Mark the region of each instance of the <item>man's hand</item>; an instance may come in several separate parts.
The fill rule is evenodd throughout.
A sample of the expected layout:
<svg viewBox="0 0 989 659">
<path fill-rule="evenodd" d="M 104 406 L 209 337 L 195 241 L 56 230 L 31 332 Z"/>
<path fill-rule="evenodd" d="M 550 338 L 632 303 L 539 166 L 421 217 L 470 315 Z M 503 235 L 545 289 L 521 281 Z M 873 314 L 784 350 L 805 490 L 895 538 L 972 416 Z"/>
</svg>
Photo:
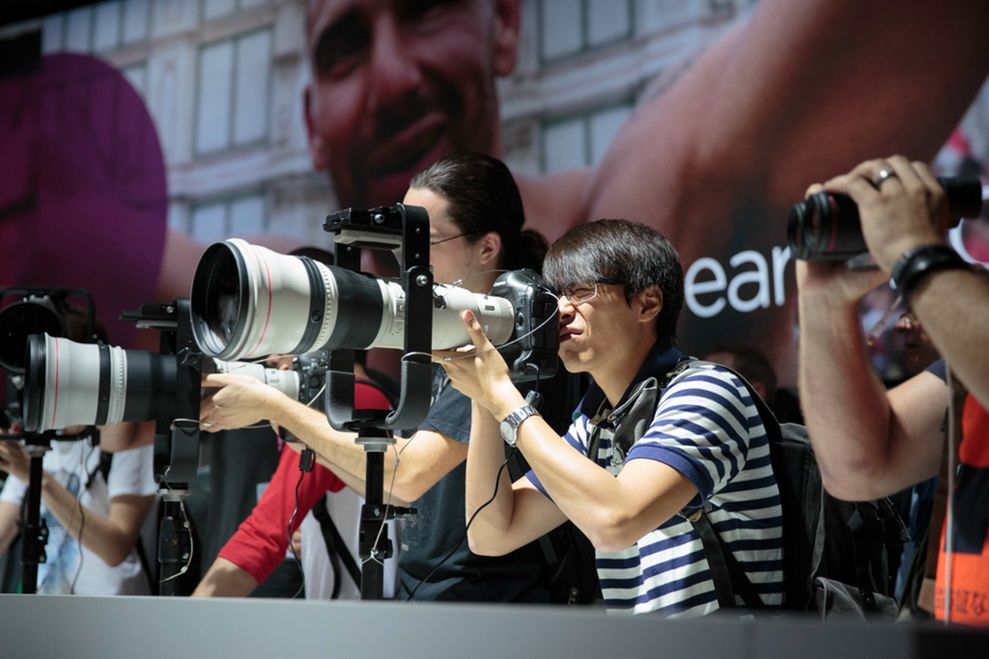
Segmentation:
<svg viewBox="0 0 989 659">
<path fill-rule="evenodd" d="M 29 481 L 30 465 L 30 457 L 19 442 L 9 441 L 0 441 L 0 470 L 8 473 L 25 482 Z"/>
<path fill-rule="evenodd" d="M 820 305 L 829 309 L 840 309 L 856 305 L 861 298 L 871 290 L 884 283 L 889 277 L 880 271 L 852 271 L 844 262 L 832 262 L 797 260 L 796 265 L 796 275 L 801 301 L 815 305 Z M 808 188 L 805 198 L 826 190 L 832 192 L 848 193 L 849 174 L 833 178 L 823 185 L 816 183 Z"/>
<path fill-rule="evenodd" d="M 203 378 L 202 384 L 204 388 L 219 388 L 215 393 L 202 401 L 200 411 L 201 429 L 210 432 L 215 432 L 254 425 L 269 418 L 269 402 L 273 397 L 285 395 L 275 389 L 249 376 L 230 374 L 209 374 Z"/>
<path fill-rule="evenodd" d="M 485 335 L 479 322 L 471 311 L 464 311 L 463 318 L 473 347 L 454 351 L 434 351 L 434 359 L 444 368 L 454 387 L 462 393 L 488 410 L 496 419 L 501 420 L 524 403 L 524 399 L 511 381 L 507 364 Z"/>
<path fill-rule="evenodd" d="M 888 275 L 898 258 L 907 250 L 925 244 L 944 242 L 949 217 L 946 197 L 941 186 L 925 164 L 918 162 L 911 162 L 903 156 L 895 155 L 888 158 L 866 161 L 846 175 L 824 185 L 826 189 L 845 192 L 857 203 L 864 237 L 870 253 L 879 267 Z"/>
</svg>

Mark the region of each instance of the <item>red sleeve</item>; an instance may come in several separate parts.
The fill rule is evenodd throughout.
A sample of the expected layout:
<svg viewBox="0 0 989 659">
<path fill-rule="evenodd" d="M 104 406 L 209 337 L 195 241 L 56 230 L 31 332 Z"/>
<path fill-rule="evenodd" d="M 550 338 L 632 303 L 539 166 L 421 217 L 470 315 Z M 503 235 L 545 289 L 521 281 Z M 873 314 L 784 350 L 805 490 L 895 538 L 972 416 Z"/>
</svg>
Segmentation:
<svg viewBox="0 0 989 659">
<path fill-rule="evenodd" d="M 259 583 L 265 581 L 284 558 L 288 547 L 289 538 L 315 504 L 328 492 L 338 492 L 345 484 L 331 471 L 316 463 L 312 472 L 304 474 L 300 485 L 299 453 L 286 446 L 282 451 L 279 464 L 261 498 L 249 516 L 220 551 L 219 555 L 246 571 Z M 384 394 L 375 387 L 360 382 L 355 385 L 355 407 L 369 409 L 388 409 L 389 403 Z M 298 510 L 289 530 L 289 521 L 296 506 L 296 489 L 299 484 Z"/>
<path fill-rule="evenodd" d="M 264 582 L 284 558 L 288 547 L 289 537 L 296 530 L 313 506 L 329 491 L 338 491 L 344 485 L 333 473 L 316 463 L 312 472 L 303 474 L 299 469 L 299 453 L 286 446 L 282 451 L 278 466 L 260 500 L 247 518 L 219 552 L 220 556 L 232 562 L 247 572 L 259 583 Z M 296 506 L 296 488 L 299 484 L 298 509 L 293 520 L 292 513 Z M 292 528 L 288 528 L 292 518 Z"/>
<path fill-rule="evenodd" d="M 382 391 L 377 387 L 371 384 L 358 380 L 355 384 L 355 396 L 354 407 L 361 409 L 390 409 L 391 405 L 388 399 Z"/>
</svg>

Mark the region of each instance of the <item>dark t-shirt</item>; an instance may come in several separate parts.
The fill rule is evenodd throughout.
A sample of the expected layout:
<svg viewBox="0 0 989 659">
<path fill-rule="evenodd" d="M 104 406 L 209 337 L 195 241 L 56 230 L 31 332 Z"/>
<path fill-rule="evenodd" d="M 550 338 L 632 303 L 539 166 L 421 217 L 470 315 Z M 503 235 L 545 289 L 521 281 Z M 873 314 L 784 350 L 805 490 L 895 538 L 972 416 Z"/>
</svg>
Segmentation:
<svg viewBox="0 0 989 659">
<path fill-rule="evenodd" d="M 941 379 L 942 381 L 946 381 L 947 377 L 947 372 L 946 363 L 944 359 L 938 359 L 927 367 L 925 371 L 929 372 Z"/>
<path fill-rule="evenodd" d="M 200 530 L 203 547 L 203 566 L 210 566 L 220 549 L 236 531 L 238 527 L 249 515 L 259 500 L 261 490 L 270 480 L 278 465 L 280 456 L 278 442 L 271 427 L 227 431 L 209 436 L 210 446 L 210 491 L 206 524 Z"/>
<path fill-rule="evenodd" d="M 402 598 L 407 598 L 410 592 L 453 550 L 452 556 L 416 592 L 415 600 L 502 601 L 549 602 L 549 596 L 545 584 L 547 575 L 543 553 L 535 542 L 502 557 L 481 557 L 469 551 L 465 537 L 465 466 L 462 462 L 413 504 L 419 513 L 403 527 L 399 573 Z M 450 385 L 442 369 L 437 367 L 433 381 L 433 403 L 425 421 L 419 426 L 419 430 L 430 430 L 462 443 L 469 442 L 471 409 L 470 400 Z M 546 408 L 556 412 L 571 402 L 559 400 L 557 395 L 548 395 Z"/>
</svg>

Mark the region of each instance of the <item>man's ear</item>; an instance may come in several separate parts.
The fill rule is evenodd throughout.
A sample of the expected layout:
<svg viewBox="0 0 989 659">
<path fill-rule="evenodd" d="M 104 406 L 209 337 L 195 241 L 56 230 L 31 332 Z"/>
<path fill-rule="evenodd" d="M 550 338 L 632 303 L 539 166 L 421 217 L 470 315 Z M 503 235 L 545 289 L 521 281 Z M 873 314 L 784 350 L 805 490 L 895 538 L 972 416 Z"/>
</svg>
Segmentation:
<svg viewBox="0 0 989 659">
<path fill-rule="evenodd" d="M 495 74 L 500 77 L 507 76 L 514 71 L 517 61 L 520 26 L 520 0 L 496 0 L 494 8 L 494 32 L 493 36 L 494 56 L 493 61 Z"/>
<path fill-rule="evenodd" d="M 321 171 L 327 169 L 328 163 L 325 153 L 325 147 L 324 142 L 315 125 L 315 112 L 313 106 L 315 101 L 311 82 L 304 87 L 303 98 L 303 110 L 309 148 L 314 169 Z"/>
<path fill-rule="evenodd" d="M 637 305 L 638 319 L 639 323 L 649 323 L 654 322 L 661 311 L 663 307 L 663 295 L 661 290 L 656 286 L 651 286 L 638 292 L 635 297 Z"/>
<path fill-rule="evenodd" d="M 502 250 L 502 240 L 498 232 L 490 231 L 483 236 L 475 245 L 480 249 L 479 254 L 481 264 L 494 269 L 498 267 L 498 260 Z"/>
</svg>

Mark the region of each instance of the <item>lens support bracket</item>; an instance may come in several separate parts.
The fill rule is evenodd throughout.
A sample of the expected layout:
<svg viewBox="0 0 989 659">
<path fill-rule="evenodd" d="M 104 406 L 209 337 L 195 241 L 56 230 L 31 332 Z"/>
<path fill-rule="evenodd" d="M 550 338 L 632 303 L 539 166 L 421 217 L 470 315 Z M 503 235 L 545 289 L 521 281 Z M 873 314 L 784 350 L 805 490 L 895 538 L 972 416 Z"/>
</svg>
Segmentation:
<svg viewBox="0 0 989 659">
<path fill-rule="evenodd" d="M 189 485 L 195 477 L 198 468 L 200 439 L 198 424 L 190 421 L 179 423 L 176 419 L 194 420 L 199 418 L 200 404 L 202 355 L 193 338 L 190 303 L 188 299 L 178 299 L 168 304 L 143 304 L 138 310 L 121 312 L 121 320 L 133 322 L 139 329 L 153 329 L 160 332 L 160 355 L 175 355 L 177 363 L 175 419 L 156 418 L 154 442 L 154 473 L 163 499 L 163 511 L 159 534 L 159 596 L 173 596 L 179 593 L 179 577 L 183 572 L 191 551 L 189 525 L 184 510 L 183 500 L 189 495 Z"/>
<path fill-rule="evenodd" d="M 335 236 L 336 265 L 359 273 L 362 249 L 392 251 L 399 260 L 401 285 L 405 293 L 403 353 L 399 402 L 394 411 L 354 410 L 354 351 L 336 349 L 330 355 L 323 406 L 331 426 L 338 430 L 357 432 L 357 443 L 364 447 L 366 454 L 365 503 L 362 509 L 360 532 L 360 555 L 362 560 L 361 599 L 383 599 L 383 562 L 392 552 L 386 524 L 388 519 L 416 513 L 414 509 L 385 505 L 383 500 L 384 478 L 384 454 L 394 443 L 393 430 L 416 427 L 425 419 L 430 403 L 432 372 L 431 353 L 433 289 L 433 277 L 429 265 L 429 222 L 426 210 L 420 207 L 398 204 L 369 210 L 347 209 L 327 216 L 323 229 Z"/>
</svg>

